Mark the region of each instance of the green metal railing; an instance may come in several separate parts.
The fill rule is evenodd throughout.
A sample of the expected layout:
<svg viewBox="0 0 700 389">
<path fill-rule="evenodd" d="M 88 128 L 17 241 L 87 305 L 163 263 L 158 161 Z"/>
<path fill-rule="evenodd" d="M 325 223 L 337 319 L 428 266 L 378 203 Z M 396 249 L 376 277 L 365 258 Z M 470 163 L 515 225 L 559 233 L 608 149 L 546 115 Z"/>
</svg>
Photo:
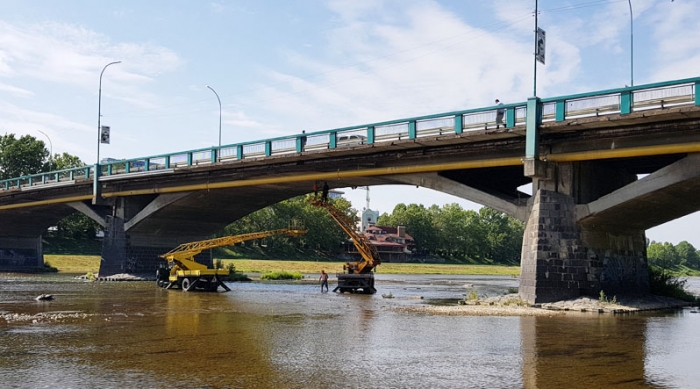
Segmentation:
<svg viewBox="0 0 700 389">
<path fill-rule="evenodd" d="M 80 178 L 98 180 L 125 178 L 130 175 L 154 173 L 181 167 L 222 163 L 249 158 L 260 158 L 318 150 L 341 149 L 349 146 L 378 144 L 400 140 L 461 133 L 494 128 L 497 109 L 505 109 L 505 127 L 524 129 L 527 123 L 528 102 L 517 103 L 415 117 L 261 140 L 131 159 L 106 161 L 95 165 L 0 180 L 0 191 L 19 190 L 70 184 Z M 534 127 L 546 122 L 559 122 L 576 118 L 617 114 L 623 115 L 645 110 L 687 105 L 700 106 L 700 97 L 696 92 L 700 83 L 700 77 L 679 80 L 536 100 L 531 108 L 538 114 L 530 118 Z"/>
</svg>

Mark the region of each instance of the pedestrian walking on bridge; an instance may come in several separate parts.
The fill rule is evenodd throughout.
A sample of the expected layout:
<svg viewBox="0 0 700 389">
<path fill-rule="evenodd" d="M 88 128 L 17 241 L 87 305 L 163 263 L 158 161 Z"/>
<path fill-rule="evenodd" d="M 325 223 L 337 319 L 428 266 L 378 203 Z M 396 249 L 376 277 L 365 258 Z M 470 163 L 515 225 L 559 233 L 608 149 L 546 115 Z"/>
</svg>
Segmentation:
<svg viewBox="0 0 700 389">
<path fill-rule="evenodd" d="M 503 117 L 505 111 L 503 107 L 502 109 L 503 103 L 498 100 L 500 99 L 495 99 L 495 102 L 497 106 L 496 117 L 496 122 L 497 128 L 498 130 L 502 124 L 505 128 L 505 126 L 503 122 Z"/>
</svg>

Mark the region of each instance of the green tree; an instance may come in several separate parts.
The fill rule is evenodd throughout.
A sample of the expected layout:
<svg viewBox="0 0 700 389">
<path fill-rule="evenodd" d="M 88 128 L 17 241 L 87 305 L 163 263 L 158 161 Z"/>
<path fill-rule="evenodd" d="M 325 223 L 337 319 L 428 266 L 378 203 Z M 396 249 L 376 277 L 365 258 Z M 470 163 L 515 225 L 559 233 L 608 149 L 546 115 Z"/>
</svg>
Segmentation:
<svg viewBox="0 0 700 389">
<path fill-rule="evenodd" d="M 55 154 L 48 163 L 50 167 L 48 171 L 60 170 L 72 168 L 77 167 L 85 166 L 87 165 L 78 158 L 80 157 L 74 156 L 69 154 L 65 152 L 61 154 Z"/>
<path fill-rule="evenodd" d="M 519 263 L 522 246 L 522 238 L 524 231 L 524 227 L 523 223 L 493 209 L 486 207 L 479 209 L 479 215 L 486 228 L 487 233 L 486 238 L 488 249 L 487 257 L 496 263 L 515 264 Z"/>
<path fill-rule="evenodd" d="M 0 137 L 0 179 L 6 179 L 39 173 L 48 169 L 46 162 L 49 152 L 46 150 L 44 142 L 37 139 L 29 135 L 25 135 L 17 139 L 14 134 L 7 134 Z"/>
<path fill-rule="evenodd" d="M 414 239 L 417 250 L 429 253 L 434 253 L 437 248 L 436 240 L 437 236 L 430 213 L 423 205 L 411 204 L 408 206 L 402 203 L 396 205 L 391 215 L 382 214 L 377 222 L 379 225 L 396 227 L 399 226 L 405 226 L 407 231 Z"/>
<path fill-rule="evenodd" d="M 700 269 L 700 258 L 697 251 L 692 244 L 686 241 L 681 241 L 675 248 L 676 253 L 679 259 L 680 264 L 688 267 L 696 269 Z"/>
<path fill-rule="evenodd" d="M 652 241 L 647 249 L 647 257 L 650 264 L 666 269 L 671 269 L 679 264 L 678 256 L 674 246 L 670 243 L 666 242 L 662 244 L 658 243 Z"/>
<path fill-rule="evenodd" d="M 432 216 L 435 230 L 437 237 L 437 251 L 443 256 L 459 259 L 463 259 L 467 253 L 468 241 L 468 236 L 465 232 L 466 227 L 467 213 L 456 203 L 444 205 L 441 209 L 434 205 L 429 209 Z"/>
<path fill-rule="evenodd" d="M 295 238 L 291 238 L 284 236 L 274 236 L 267 239 L 268 247 L 274 247 L 278 249 L 301 249 L 320 250 L 326 252 L 336 251 L 348 237 L 324 209 L 318 208 L 310 204 L 308 196 L 300 196 L 275 204 L 252 213 L 227 226 L 223 231 L 223 235 L 234 235 L 285 228 L 287 228 L 292 220 L 300 221 L 308 231 L 306 235 Z M 355 215 L 356 211 L 351 208 L 351 204 L 346 199 L 331 199 L 334 205 L 349 215 Z"/>
<path fill-rule="evenodd" d="M 94 239 L 96 233 L 100 228 L 99 224 L 82 213 L 76 212 L 61 220 L 57 224 L 57 236 L 78 239 Z M 85 166 L 86 164 L 77 157 L 64 152 L 61 154 L 55 154 L 47 163 L 48 171 L 68 169 L 71 168 Z"/>
<path fill-rule="evenodd" d="M 470 259 L 474 261 L 483 262 L 488 259 L 489 248 L 488 241 L 489 229 L 487 223 L 478 212 L 469 209 L 466 213 L 466 217 L 464 233 L 466 237 L 466 259 Z"/>
<path fill-rule="evenodd" d="M 99 224 L 82 213 L 76 212 L 59 221 L 57 224 L 57 237 L 80 239 L 94 239 L 96 235 L 96 231 L 100 229 Z"/>
</svg>

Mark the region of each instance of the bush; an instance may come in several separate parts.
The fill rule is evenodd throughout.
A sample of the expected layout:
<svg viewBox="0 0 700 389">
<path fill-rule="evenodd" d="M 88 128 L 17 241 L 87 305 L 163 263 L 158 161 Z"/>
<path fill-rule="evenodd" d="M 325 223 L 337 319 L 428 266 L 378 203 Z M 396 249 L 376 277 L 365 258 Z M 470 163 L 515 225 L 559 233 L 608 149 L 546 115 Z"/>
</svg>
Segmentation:
<svg viewBox="0 0 700 389">
<path fill-rule="evenodd" d="M 298 280 L 303 278 L 302 274 L 298 272 L 276 271 L 265 273 L 261 276 L 261 279 L 268 280 Z"/>
<path fill-rule="evenodd" d="M 689 293 L 684 289 L 687 280 L 681 280 L 657 267 L 651 266 L 649 268 L 650 282 L 650 292 L 655 295 L 670 297 L 690 302 L 695 302 L 700 301 L 700 299 Z"/>
</svg>

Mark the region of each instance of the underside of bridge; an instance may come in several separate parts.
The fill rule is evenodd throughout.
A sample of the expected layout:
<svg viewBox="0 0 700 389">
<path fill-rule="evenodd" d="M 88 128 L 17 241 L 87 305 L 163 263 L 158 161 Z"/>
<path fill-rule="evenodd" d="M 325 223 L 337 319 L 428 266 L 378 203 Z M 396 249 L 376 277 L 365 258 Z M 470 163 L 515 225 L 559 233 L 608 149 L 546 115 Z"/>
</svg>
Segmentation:
<svg viewBox="0 0 700 389">
<path fill-rule="evenodd" d="M 312 192 L 313 181 L 310 182 L 295 182 L 235 188 L 116 198 L 112 203 L 113 213 L 106 218 L 106 231 L 103 247 L 100 275 L 110 275 L 122 273 L 154 273 L 156 268 L 165 264 L 160 255 L 183 243 L 202 240 L 211 238 L 229 224 L 253 212 L 287 199 Z M 387 183 L 386 179 L 366 179 L 361 181 L 343 180 L 329 181 L 333 188 Z M 209 265 L 213 264 L 210 252 L 204 252 L 197 257 L 197 261 Z"/>
</svg>

